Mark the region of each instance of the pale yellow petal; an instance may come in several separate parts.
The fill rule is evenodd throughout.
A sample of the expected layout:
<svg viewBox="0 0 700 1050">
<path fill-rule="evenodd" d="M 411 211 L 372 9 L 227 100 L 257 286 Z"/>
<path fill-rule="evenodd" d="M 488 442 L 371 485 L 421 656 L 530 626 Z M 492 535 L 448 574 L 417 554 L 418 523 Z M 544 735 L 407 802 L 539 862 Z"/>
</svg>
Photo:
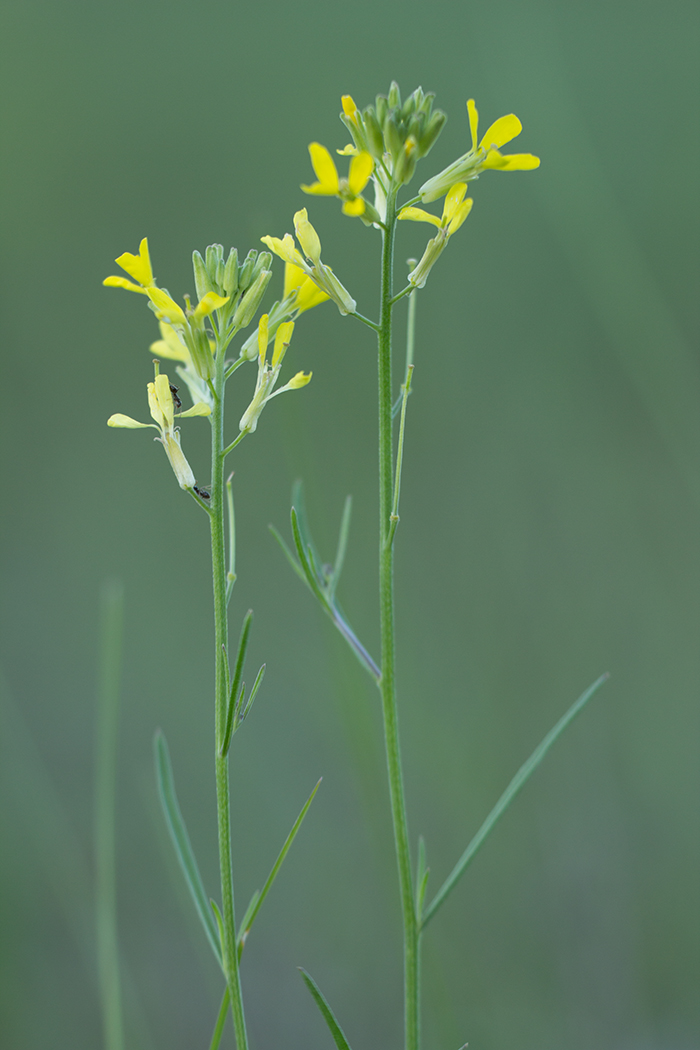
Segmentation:
<svg viewBox="0 0 700 1050">
<path fill-rule="evenodd" d="M 220 309 L 223 305 L 229 301 L 229 297 L 223 297 L 212 291 L 210 291 L 203 296 L 194 311 L 194 316 L 198 319 L 209 315 L 215 310 Z"/>
<path fill-rule="evenodd" d="M 485 159 L 482 163 L 483 169 L 490 169 L 506 171 L 523 170 L 532 170 L 540 167 L 540 158 L 530 154 L 522 154 L 502 155 L 496 150 L 491 150 Z"/>
<path fill-rule="evenodd" d="M 300 209 L 294 216 L 294 224 L 296 234 L 302 249 L 306 256 L 316 264 L 320 263 L 321 246 L 319 237 L 311 223 L 308 220 L 307 209 Z"/>
<path fill-rule="evenodd" d="M 281 323 L 276 333 L 272 362 L 273 369 L 282 360 L 291 340 L 294 327 L 294 322 L 289 322 Z"/>
<path fill-rule="evenodd" d="M 140 244 L 139 254 L 135 255 L 131 253 L 124 253 L 115 260 L 120 267 L 143 286 L 147 287 L 152 284 L 154 280 L 152 272 L 148 247 L 147 238 L 143 238 Z"/>
<path fill-rule="evenodd" d="M 153 424 L 148 424 L 137 421 L 131 417 L 120 413 L 117 413 L 110 416 L 106 424 L 111 427 L 130 428 L 150 428 L 159 429 Z"/>
<path fill-rule="evenodd" d="M 357 106 L 351 95 L 345 95 L 341 97 L 341 102 L 344 114 L 349 118 L 353 118 L 355 113 L 357 112 Z"/>
<path fill-rule="evenodd" d="M 457 231 L 466 219 L 472 208 L 474 199 L 468 198 L 459 204 L 455 209 L 452 217 L 447 228 L 447 233 L 448 237 Z"/>
<path fill-rule="evenodd" d="M 172 393 L 170 387 L 169 377 L 163 373 L 159 373 L 155 378 L 155 395 L 157 399 L 159 407 L 168 429 L 172 429 L 174 422 L 174 402 Z"/>
<path fill-rule="evenodd" d="M 177 413 L 179 418 L 184 418 L 198 416 L 209 416 L 211 413 L 211 406 L 203 401 L 199 401 L 190 408 L 183 412 Z"/>
<path fill-rule="evenodd" d="M 307 277 L 299 288 L 295 304 L 295 309 L 300 313 L 310 309 L 331 298 L 327 293 L 321 290 L 311 279 Z"/>
<path fill-rule="evenodd" d="M 298 389 L 308 384 L 312 377 L 312 373 L 306 373 L 300 371 L 287 383 L 285 387 L 281 388 L 279 392 L 283 390 L 289 390 Z"/>
<path fill-rule="evenodd" d="M 269 314 L 264 314 L 259 318 L 258 329 L 258 349 L 259 359 L 262 364 L 265 360 L 267 347 L 269 338 Z"/>
<path fill-rule="evenodd" d="M 479 146 L 486 149 L 499 148 L 517 136 L 522 130 L 522 125 L 519 119 L 513 113 L 500 118 L 491 125 L 483 137 Z"/>
<path fill-rule="evenodd" d="M 441 220 L 436 216 L 429 213 L 423 209 L 412 207 L 404 207 L 399 213 L 397 218 L 401 220 L 428 222 L 439 228 L 441 227 Z"/>
<path fill-rule="evenodd" d="M 285 264 L 284 281 L 283 298 L 287 298 L 293 290 L 300 288 L 304 281 L 308 279 L 304 271 L 299 267 L 289 262 Z"/>
<path fill-rule="evenodd" d="M 466 183 L 459 182 L 451 187 L 446 196 L 443 209 L 443 222 L 447 222 L 451 221 L 457 209 L 461 204 L 465 196 L 467 189 Z"/>
<path fill-rule="evenodd" d="M 178 334 L 172 326 L 161 321 L 159 323 L 162 339 L 151 344 L 149 348 L 150 353 L 154 356 L 175 360 L 188 364 L 190 360 L 190 355 L 187 348 L 180 338 Z"/>
<path fill-rule="evenodd" d="M 260 239 L 271 251 L 286 262 L 290 263 L 306 271 L 306 265 L 302 256 L 295 245 L 294 240 L 290 234 L 285 234 L 283 239 L 276 238 L 271 236 L 265 236 Z"/>
</svg>

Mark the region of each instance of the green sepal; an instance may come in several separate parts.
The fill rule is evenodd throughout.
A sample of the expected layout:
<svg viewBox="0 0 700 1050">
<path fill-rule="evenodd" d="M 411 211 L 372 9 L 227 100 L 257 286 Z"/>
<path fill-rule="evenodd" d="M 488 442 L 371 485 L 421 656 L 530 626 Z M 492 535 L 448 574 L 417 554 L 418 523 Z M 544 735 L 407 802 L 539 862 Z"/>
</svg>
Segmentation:
<svg viewBox="0 0 700 1050">
<path fill-rule="evenodd" d="M 184 876 L 196 909 L 215 955 L 223 969 L 220 941 L 217 929 L 202 882 L 200 873 L 178 802 L 174 782 L 172 767 L 166 740 L 160 729 L 155 735 L 154 742 L 155 761 L 159 793 L 171 838 Z"/>
<path fill-rule="evenodd" d="M 300 967 L 298 967 L 304 981 L 326 1022 L 338 1050 L 351 1050 L 350 1046 L 327 1001 L 316 984 L 307 971 Z"/>
</svg>

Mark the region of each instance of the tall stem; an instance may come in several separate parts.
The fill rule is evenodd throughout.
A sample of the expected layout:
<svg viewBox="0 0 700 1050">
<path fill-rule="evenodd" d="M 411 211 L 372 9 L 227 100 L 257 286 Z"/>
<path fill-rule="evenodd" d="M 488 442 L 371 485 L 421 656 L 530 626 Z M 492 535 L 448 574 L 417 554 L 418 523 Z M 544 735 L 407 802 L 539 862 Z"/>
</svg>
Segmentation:
<svg viewBox="0 0 700 1050">
<path fill-rule="evenodd" d="M 393 539 L 390 535 L 393 491 L 392 384 L 392 307 L 391 303 L 394 238 L 396 219 L 396 189 L 388 194 L 386 224 L 383 234 L 380 329 L 378 336 L 379 450 L 379 495 L 380 513 L 379 546 L 380 625 L 381 635 L 381 677 L 379 683 L 381 693 L 390 796 L 400 889 L 404 934 L 404 968 L 405 1050 L 418 1050 L 419 1041 L 418 1022 L 418 930 L 414 903 L 412 875 L 400 753 L 395 685 L 393 567 Z"/>
<path fill-rule="evenodd" d="M 221 756 L 220 751 L 225 730 L 228 699 L 227 693 L 226 652 L 228 641 L 227 605 L 226 595 L 227 579 L 225 553 L 224 504 L 224 359 L 223 349 L 218 350 L 214 384 L 215 395 L 211 418 L 212 430 L 212 468 L 210 514 L 215 625 L 215 761 L 219 851 L 223 929 L 223 957 L 229 992 L 236 1039 L 237 1050 L 247 1050 L 248 1045 L 243 1006 L 237 951 L 231 845 L 229 766 L 228 756 Z"/>
</svg>

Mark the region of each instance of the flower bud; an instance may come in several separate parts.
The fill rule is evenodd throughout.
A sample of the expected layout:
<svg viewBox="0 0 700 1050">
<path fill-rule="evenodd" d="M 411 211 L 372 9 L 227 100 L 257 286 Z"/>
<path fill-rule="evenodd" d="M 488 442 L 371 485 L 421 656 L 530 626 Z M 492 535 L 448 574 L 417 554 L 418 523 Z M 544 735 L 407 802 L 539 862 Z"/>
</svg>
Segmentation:
<svg viewBox="0 0 700 1050">
<path fill-rule="evenodd" d="M 199 252 L 200 251 L 194 250 L 192 258 L 195 286 L 199 301 L 210 291 L 214 291 L 204 260 Z"/>
<path fill-rule="evenodd" d="M 392 81 L 389 91 L 387 101 L 390 109 L 395 109 L 400 107 L 401 105 L 400 89 L 396 81 Z"/>
<path fill-rule="evenodd" d="M 254 282 L 247 290 L 239 302 L 233 317 L 233 324 L 236 329 L 246 328 L 252 320 L 263 296 L 272 274 L 272 270 L 262 270 Z"/>
<path fill-rule="evenodd" d="M 242 265 L 239 270 L 239 289 L 244 292 L 252 281 L 253 271 L 257 257 L 257 250 L 251 249 L 248 253 Z"/>
<path fill-rule="evenodd" d="M 238 265 L 238 254 L 236 248 L 231 248 L 229 255 L 224 268 L 223 283 L 223 288 L 225 295 L 232 296 L 236 293 L 239 284 Z"/>
<path fill-rule="evenodd" d="M 223 289 L 223 275 L 224 271 L 223 252 L 223 246 L 219 244 L 209 245 L 206 251 L 206 265 L 214 291 L 221 293 Z"/>
</svg>

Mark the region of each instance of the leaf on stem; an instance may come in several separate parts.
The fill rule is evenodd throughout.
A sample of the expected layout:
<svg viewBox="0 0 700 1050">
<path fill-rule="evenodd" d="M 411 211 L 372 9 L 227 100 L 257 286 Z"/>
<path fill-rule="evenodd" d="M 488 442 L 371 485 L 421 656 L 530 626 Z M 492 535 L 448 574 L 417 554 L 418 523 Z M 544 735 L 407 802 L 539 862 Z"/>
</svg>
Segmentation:
<svg viewBox="0 0 700 1050">
<path fill-rule="evenodd" d="M 309 809 L 323 778 L 320 778 L 303 807 L 292 827 L 275 862 L 271 871 L 261 891 L 255 891 L 241 923 L 238 938 L 238 946 L 239 958 L 253 923 L 276 877 Z"/>
<path fill-rule="evenodd" d="M 449 894 L 503 814 L 528 780 L 538 767 L 551 747 L 609 676 L 607 672 L 601 676 L 581 695 L 544 738 L 525 763 L 520 768 L 464 852 L 427 909 L 422 921 L 423 928 L 428 923 Z"/>
<path fill-rule="evenodd" d="M 229 1004 L 229 992 L 227 985 L 222 1000 L 209 1050 L 218 1050 L 224 1030 Z"/>
<path fill-rule="evenodd" d="M 342 515 L 335 561 L 333 566 L 331 578 L 329 582 L 329 591 L 331 598 L 333 597 L 342 571 L 347 547 L 350 526 L 352 506 L 352 496 L 348 495 L 346 498 Z"/>
<path fill-rule="evenodd" d="M 422 835 L 420 836 L 418 846 L 418 862 L 416 878 L 416 914 L 417 920 L 420 924 L 430 870 L 427 866 L 425 841 Z"/>
<path fill-rule="evenodd" d="M 228 752 L 232 737 L 238 727 L 239 722 L 238 718 L 240 708 L 243 698 L 244 686 L 241 690 L 241 680 L 249 638 L 253 615 L 253 610 L 249 610 L 243 620 L 235 668 L 230 688 L 225 727 L 220 749 L 220 754 L 223 758 Z"/>
<path fill-rule="evenodd" d="M 155 735 L 154 746 L 157 777 L 160 797 L 172 841 L 182 870 L 196 909 L 217 960 L 222 965 L 221 947 L 215 923 L 202 882 L 200 874 L 187 831 L 178 803 L 169 753 L 164 735 L 159 731 Z"/>
<path fill-rule="evenodd" d="M 304 981 L 316 1003 L 327 1024 L 338 1050 L 350 1050 L 350 1046 L 329 1005 L 325 998 L 312 978 L 302 967 L 298 967 Z"/>
</svg>

